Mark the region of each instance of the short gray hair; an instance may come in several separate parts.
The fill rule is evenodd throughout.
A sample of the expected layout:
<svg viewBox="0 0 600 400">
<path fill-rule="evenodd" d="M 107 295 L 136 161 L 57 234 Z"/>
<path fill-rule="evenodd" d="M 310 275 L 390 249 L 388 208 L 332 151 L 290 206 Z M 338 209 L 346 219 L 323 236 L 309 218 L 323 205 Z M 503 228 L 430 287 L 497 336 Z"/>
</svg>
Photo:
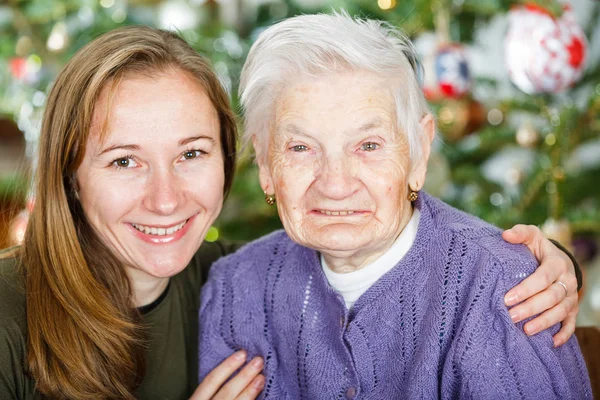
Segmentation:
<svg viewBox="0 0 600 400">
<path fill-rule="evenodd" d="M 311 75 L 352 70 L 366 70 L 385 77 L 397 77 L 401 83 L 393 91 L 399 130 L 407 135 L 412 162 L 418 161 L 422 153 L 419 122 L 430 111 L 419 83 L 420 63 L 415 49 L 410 41 L 401 31 L 387 23 L 375 20 L 352 18 L 345 12 L 328 15 L 324 14 L 295 16 L 273 25 L 260 34 L 252 47 L 242 70 L 240 84 L 240 97 L 245 123 L 243 141 L 246 145 L 255 134 L 257 141 L 256 152 L 259 159 L 265 156 L 269 130 L 274 120 L 275 103 L 285 84 L 303 75 Z"/>
</svg>

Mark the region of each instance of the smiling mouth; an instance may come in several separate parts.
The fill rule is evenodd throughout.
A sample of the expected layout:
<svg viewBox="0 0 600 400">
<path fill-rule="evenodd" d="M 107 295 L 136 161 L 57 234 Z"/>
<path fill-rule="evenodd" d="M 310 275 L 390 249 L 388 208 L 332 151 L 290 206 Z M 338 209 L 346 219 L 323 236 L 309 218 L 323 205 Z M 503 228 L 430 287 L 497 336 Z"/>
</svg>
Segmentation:
<svg viewBox="0 0 600 400">
<path fill-rule="evenodd" d="M 132 223 L 131 225 L 137 230 L 148 235 L 163 236 L 170 235 L 182 229 L 189 220 L 189 219 L 178 224 L 167 228 L 163 227 L 158 227 L 146 226 L 139 224 Z"/>
<path fill-rule="evenodd" d="M 336 211 L 322 210 L 318 210 L 321 214 L 329 216 L 345 216 L 352 215 L 356 212 L 354 211 Z"/>
</svg>

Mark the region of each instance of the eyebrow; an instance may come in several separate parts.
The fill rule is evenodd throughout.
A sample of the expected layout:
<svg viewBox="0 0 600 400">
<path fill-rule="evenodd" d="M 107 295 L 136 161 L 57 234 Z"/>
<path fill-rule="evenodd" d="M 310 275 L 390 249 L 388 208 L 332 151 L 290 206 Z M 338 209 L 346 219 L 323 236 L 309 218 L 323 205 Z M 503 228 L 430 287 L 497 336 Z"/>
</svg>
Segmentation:
<svg viewBox="0 0 600 400">
<path fill-rule="evenodd" d="M 283 126 L 284 127 L 276 130 L 281 131 L 290 134 L 294 135 L 309 136 L 305 133 L 304 133 L 302 129 L 296 125 L 292 123 L 288 123 Z"/>
<path fill-rule="evenodd" d="M 304 132 L 301 128 L 296 125 L 292 123 L 287 123 L 282 127 L 277 130 L 289 134 L 307 137 L 312 137 L 312 136 Z M 383 126 L 383 122 L 380 117 L 375 117 L 375 118 L 359 126 L 357 131 L 362 132 L 366 132 L 380 128 Z"/>
<path fill-rule="evenodd" d="M 133 151 L 140 150 L 140 146 L 133 144 L 123 144 L 117 143 L 102 150 L 98 155 L 99 156 L 112 151 L 117 150 L 124 150 Z M 183 146 L 201 139 L 208 140 L 214 144 L 216 141 L 215 139 L 209 136 L 203 135 L 197 135 L 199 136 L 194 136 L 182 139 L 178 142 L 178 146 Z"/>
<path fill-rule="evenodd" d="M 213 143 L 213 144 L 217 142 L 216 141 L 213 137 L 204 135 L 197 135 L 199 136 L 188 137 L 190 138 L 185 138 L 179 141 L 179 146 L 184 146 L 190 143 L 194 142 L 198 140 L 203 140 L 201 139 L 207 140 Z"/>
<path fill-rule="evenodd" d="M 380 128 L 383 124 L 381 118 L 377 117 L 367 122 L 360 126 L 358 130 L 361 131 L 368 131 Z"/>
<path fill-rule="evenodd" d="M 106 148 L 100 152 L 97 156 L 100 156 L 106 153 L 116 150 L 124 150 L 133 151 L 138 150 L 141 148 L 139 146 L 131 144 L 115 144 Z"/>
</svg>

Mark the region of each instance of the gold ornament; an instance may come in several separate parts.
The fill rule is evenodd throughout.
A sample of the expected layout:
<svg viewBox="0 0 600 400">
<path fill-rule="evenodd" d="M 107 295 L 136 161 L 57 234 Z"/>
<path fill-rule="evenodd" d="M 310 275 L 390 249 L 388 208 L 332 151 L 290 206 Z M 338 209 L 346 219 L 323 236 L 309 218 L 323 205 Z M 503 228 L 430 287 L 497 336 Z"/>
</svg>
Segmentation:
<svg viewBox="0 0 600 400">
<path fill-rule="evenodd" d="M 456 141 L 467 135 L 472 133 L 481 128 L 485 122 L 486 118 L 486 112 L 482 104 L 470 98 L 466 98 L 458 100 L 450 99 L 442 102 L 438 115 L 439 128 L 447 141 L 451 142 Z"/>
<path fill-rule="evenodd" d="M 541 227 L 542 232 L 549 238 L 555 240 L 560 243 L 569 250 L 572 243 L 572 232 L 569 221 L 565 219 L 556 220 L 552 218 L 548 218 Z"/>
<path fill-rule="evenodd" d="M 539 143 L 540 139 L 540 135 L 530 122 L 526 122 L 517 129 L 516 136 L 516 140 L 519 145 L 526 148 L 533 148 Z"/>
</svg>

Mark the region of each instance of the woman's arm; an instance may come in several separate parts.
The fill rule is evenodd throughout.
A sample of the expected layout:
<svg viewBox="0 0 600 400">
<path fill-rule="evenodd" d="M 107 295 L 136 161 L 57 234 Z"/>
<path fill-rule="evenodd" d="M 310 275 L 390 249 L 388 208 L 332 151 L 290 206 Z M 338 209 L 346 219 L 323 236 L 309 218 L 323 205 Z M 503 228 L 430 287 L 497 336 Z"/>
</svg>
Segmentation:
<svg viewBox="0 0 600 400">
<path fill-rule="evenodd" d="M 19 355 L 24 354 L 24 350 L 21 345 L 21 340 L 17 337 L 20 335 L 15 335 L 12 328 L 4 325 L 7 321 L 0 321 L 4 324 L 0 328 L 0 398 L 9 400 L 12 399 L 20 399 L 21 393 L 25 393 L 26 385 L 25 376 L 23 371 L 25 370 L 24 361 Z"/>
<path fill-rule="evenodd" d="M 507 241 L 514 244 L 525 244 L 535 256 L 540 264 L 534 273 L 518 285 L 507 292 L 505 296 L 505 303 L 507 307 L 515 306 L 510 309 L 510 315 L 514 323 L 519 322 L 538 314 L 536 318 L 526 323 L 523 328 L 528 335 L 533 335 L 546 329 L 558 323 L 563 323 L 560 331 L 554 335 L 553 341 L 555 347 L 565 344 L 575 331 L 575 323 L 578 310 L 578 290 L 581 285 L 577 272 L 578 266 L 574 264 L 572 256 L 554 245 L 536 226 L 517 225 L 503 233 L 503 238 Z M 556 282 L 563 282 L 567 290 L 561 285 Z"/>
</svg>

